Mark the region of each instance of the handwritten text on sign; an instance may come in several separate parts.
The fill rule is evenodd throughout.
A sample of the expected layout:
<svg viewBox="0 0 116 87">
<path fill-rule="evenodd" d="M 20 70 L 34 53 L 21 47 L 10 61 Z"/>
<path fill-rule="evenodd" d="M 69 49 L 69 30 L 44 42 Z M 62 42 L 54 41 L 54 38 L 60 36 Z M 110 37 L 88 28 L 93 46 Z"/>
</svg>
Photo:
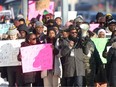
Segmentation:
<svg viewBox="0 0 116 87">
<path fill-rule="evenodd" d="M 32 46 L 24 47 L 21 48 L 22 61 L 23 73 L 37 71 L 45 70 L 52 69 L 52 64 L 53 66 L 52 61 L 53 63 L 52 49 L 51 44 L 39 44 L 41 45 L 36 45 Z"/>
</svg>

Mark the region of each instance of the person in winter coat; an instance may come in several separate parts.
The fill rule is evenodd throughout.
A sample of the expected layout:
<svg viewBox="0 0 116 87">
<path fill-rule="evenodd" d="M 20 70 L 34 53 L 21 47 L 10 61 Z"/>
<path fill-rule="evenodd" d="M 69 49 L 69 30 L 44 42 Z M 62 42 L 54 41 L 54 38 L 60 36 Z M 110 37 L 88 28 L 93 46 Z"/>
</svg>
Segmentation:
<svg viewBox="0 0 116 87">
<path fill-rule="evenodd" d="M 113 42 L 111 47 L 108 52 L 107 59 L 107 70 L 108 74 L 107 72 L 109 86 L 112 87 L 116 87 L 116 38 L 115 38 L 114 42 Z"/>
<path fill-rule="evenodd" d="M 69 27 L 69 35 L 68 40 L 69 38 L 68 44 L 66 44 L 62 47 L 61 52 L 62 57 L 66 59 L 63 60 L 65 60 L 62 65 L 64 66 L 62 66 L 63 68 L 63 77 L 64 77 L 68 78 L 65 80 L 67 80 L 66 84 L 67 82 L 66 86 L 70 87 L 74 86 L 74 87 L 78 86 L 79 87 L 83 87 L 83 76 L 85 76 L 85 72 L 83 60 L 83 48 L 81 44 L 80 43 L 79 37 L 78 34 L 78 28 L 72 25 Z"/>
<path fill-rule="evenodd" d="M 83 53 L 84 51 L 83 58 L 84 58 L 83 61 L 85 65 L 84 68 L 85 66 L 85 78 L 84 82 L 85 84 L 83 85 L 89 87 L 94 86 L 95 82 L 95 78 L 98 71 L 98 69 L 100 66 L 101 64 L 102 66 L 101 58 L 100 60 L 99 52 L 98 52 L 94 43 L 90 38 L 90 36 L 88 32 L 89 28 L 89 24 L 87 23 L 82 23 L 84 24 L 80 24 L 81 31 L 80 29 L 81 33 L 81 40 L 83 47 Z"/>
<path fill-rule="evenodd" d="M 116 39 L 114 38 L 116 35 L 116 30 L 114 30 L 114 31 L 111 36 L 111 37 L 106 44 L 106 45 L 102 54 L 104 58 L 107 58 L 108 49 L 112 44 L 113 43 L 113 39 Z"/>
<path fill-rule="evenodd" d="M 38 21 L 35 23 L 35 33 L 37 37 L 37 43 L 45 43 L 45 40 L 46 36 L 43 32 L 44 30 L 44 26 L 42 22 Z"/>
<path fill-rule="evenodd" d="M 111 48 L 113 42 L 115 41 L 116 37 L 116 30 L 114 30 L 114 32 L 112 34 L 110 39 L 108 39 L 108 40 L 105 47 L 103 52 L 102 55 L 103 57 L 107 59 L 107 62 L 105 67 L 106 71 L 107 82 L 108 80 L 109 82 L 109 78 L 110 76 L 109 77 L 110 65 L 111 67 L 110 63 L 109 58 L 110 60 L 109 55 L 110 57 L 109 52 L 110 47 Z M 109 85 L 109 84 L 108 83 L 108 85 Z"/>
<path fill-rule="evenodd" d="M 61 36 L 58 40 L 58 47 L 60 52 L 58 53 L 61 54 L 61 50 L 64 45 L 68 45 L 69 41 L 68 36 L 69 36 L 69 32 L 68 29 L 65 29 L 61 31 Z M 61 86 L 66 86 L 67 85 L 66 81 L 67 83 L 66 79 L 67 78 L 62 76 L 61 81 Z M 61 56 L 60 58 L 61 62 L 62 66 L 63 64 L 65 60 L 65 58 Z M 62 68 L 63 68 L 64 67 L 62 67 Z"/>
<path fill-rule="evenodd" d="M 29 30 L 27 26 L 25 24 L 21 24 L 20 26 L 19 24 L 18 30 L 20 34 L 20 39 L 25 39 L 25 37 L 29 34 Z"/>
<path fill-rule="evenodd" d="M 53 52 L 53 69 L 45 71 L 42 71 L 42 76 L 44 83 L 44 87 L 59 87 L 59 82 L 61 73 L 60 70 L 59 65 L 60 67 L 60 61 L 58 57 L 55 56 L 58 55 L 59 51 L 56 47 L 55 45 L 57 40 L 55 37 L 56 35 L 56 33 L 54 29 L 50 28 L 49 30 L 48 28 L 47 38 L 46 39 L 46 43 L 51 43 L 52 44 Z"/>
<path fill-rule="evenodd" d="M 9 87 L 13 87 L 18 86 L 16 87 L 23 86 L 23 80 L 21 71 L 20 67 L 22 66 L 18 65 L 20 66 L 9 66 L 7 67 L 7 71 L 8 77 Z M 16 28 L 13 26 L 12 26 L 7 33 L 8 34 L 8 38 L 6 39 L 11 40 L 17 40 L 18 39 L 18 35 L 19 33 L 17 29 L 18 28 Z"/>
<path fill-rule="evenodd" d="M 63 27 L 62 22 L 62 18 L 60 17 L 56 17 L 55 20 L 58 26 L 59 26 L 59 30 L 62 30 Z"/>
<path fill-rule="evenodd" d="M 25 73 L 23 74 L 24 82 L 24 86 L 29 87 L 33 87 L 30 85 L 33 85 L 31 84 L 35 82 L 35 78 L 36 72 L 31 72 L 29 73 Z M 36 39 L 36 35 L 32 33 L 28 35 L 27 36 L 25 42 L 23 42 L 21 43 L 21 47 L 31 46 L 32 45 L 36 45 L 37 44 Z M 19 51 L 18 59 L 20 62 L 22 57 L 20 52 Z"/>
</svg>

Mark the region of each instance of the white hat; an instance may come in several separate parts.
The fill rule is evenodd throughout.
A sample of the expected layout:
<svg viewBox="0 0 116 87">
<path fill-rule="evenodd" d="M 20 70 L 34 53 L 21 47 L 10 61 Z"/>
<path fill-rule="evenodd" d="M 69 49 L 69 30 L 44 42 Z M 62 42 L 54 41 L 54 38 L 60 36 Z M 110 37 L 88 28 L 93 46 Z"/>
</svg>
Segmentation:
<svg viewBox="0 0 116 87">
<path fill-rule="evenodd" d="M 106 36 L 106 31 L 104 29 L 100 29 L 98 32 L 98 36 L 100 32 L 103 32 Z"/>
<path fill-rule="evenodd" d="M 15 35 L 19 34 L 19 32 L 15 26 L 13 25 L 14 26 L 10 27 L 7 33 L 9 35 Z"/>
</svg>

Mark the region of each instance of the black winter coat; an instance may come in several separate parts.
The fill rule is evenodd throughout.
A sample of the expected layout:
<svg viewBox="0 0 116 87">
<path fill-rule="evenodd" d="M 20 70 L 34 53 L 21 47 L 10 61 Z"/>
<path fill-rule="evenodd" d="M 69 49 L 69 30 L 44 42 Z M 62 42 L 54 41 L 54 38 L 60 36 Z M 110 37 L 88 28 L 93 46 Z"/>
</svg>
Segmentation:
<svg viewBox="0 0 116 87">
<path fill-rule="evenodd" d="M 108 51 L 107 62 L 107 72 L 109 73 L 107 73 L 109 85 L 112 87 L 116 87 L 116 48 L 110 48 L 109 53 Z"/>
</svg>

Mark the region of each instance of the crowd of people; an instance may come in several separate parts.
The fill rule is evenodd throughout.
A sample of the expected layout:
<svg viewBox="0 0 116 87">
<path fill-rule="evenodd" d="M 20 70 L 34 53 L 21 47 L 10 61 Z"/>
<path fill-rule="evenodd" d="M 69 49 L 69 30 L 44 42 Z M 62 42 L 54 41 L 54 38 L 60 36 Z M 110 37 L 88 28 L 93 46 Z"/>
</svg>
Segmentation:
<svg viewBox="0 0 116 87">
<path fill-rule="evenodd" d="M 17 18 L 11 21 L 9 18 L 3 19 L 3 21 L 1 21 L 1 24 L 6 23 L 13 23 L 13 26 L 9 28 L 8 32 L 2 35 L 1 37 L 1 41 L 4 40 L 12 40 L 25 39 L 25 41 L 21 43 L 21 47 L 23 47 L 33 45 L 50 43 L 52 44 L 53 54 L 53 69 L 49 70 L 25 73 L 22 72 L 22 67 L 20 66 L 14 66 L 0 67 L 1 77 L 3 78 L 7 78 L 7 79 L 9 83 L 9 87 L 40 87 L 38 86 L 45 87 L 60 87 L 58 86 L 65 87 L 87 87 L 107 87 L 107 86 L 111 87 L 115 87 L 116 85 L 116 73 L 115 67 L 116 67 L 115 63 L 116 53 L 116 22 L 112 15 L 110 14 L 103 14 L 102 12 L 98 12 L 96 15 L 96 20 L 89 23 L 88 24 L 80 14 L 76 18 L 69 21 L 63 26 L 62 23 L 62 18 L 58 17 L 54 19 L 54 15 L 50 14 L 44 15 L 42 21 L 37 18 L 32 18 L 27 24 L 25 19 L 23 18 Z M 107 59 L 107 63 L 105 64 L 102 62 L 98 51 L 94 43 L 91 39 L 92 38 L 106 38 L 108 33 L 110 36 L 103 52 L 103 57 Z M 99 24 L 99 27 L 97 28 L 92 31 L 89 30 L 90 26 L 89 25 L 90 23 L 93 24 Z M 20 51 L 17 57 L 17 61 L 22 61 L 22 56 Z M 107 50 L 107 46 L 111 46 L 111 47 L 108 52 Z"/>
</svg>

